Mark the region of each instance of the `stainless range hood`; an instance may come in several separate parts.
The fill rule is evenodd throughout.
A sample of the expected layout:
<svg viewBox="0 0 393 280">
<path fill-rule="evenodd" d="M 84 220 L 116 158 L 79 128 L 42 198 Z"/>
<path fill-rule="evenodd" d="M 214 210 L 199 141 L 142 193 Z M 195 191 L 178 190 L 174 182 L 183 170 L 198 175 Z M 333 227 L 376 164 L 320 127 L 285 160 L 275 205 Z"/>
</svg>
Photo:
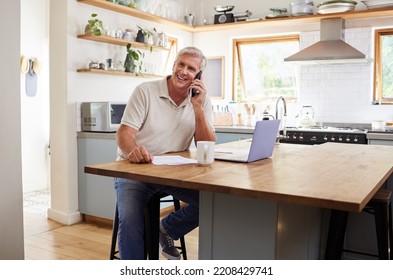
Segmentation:
<svg viewBox="0 0 393 280">
<path fill-rule="evenodd" d="M 344 40 L 344 20 L 341 18 L 327 18 L 321 20 L 320 37 L 320 41 L 312 45 L 289 57 L 284 59 L 285 62 L 295 62 L 301 64 L 333 64 L 356 63 L 369 63 L 371 60 L 364 54 L 348 44 Z"/>
</svg>

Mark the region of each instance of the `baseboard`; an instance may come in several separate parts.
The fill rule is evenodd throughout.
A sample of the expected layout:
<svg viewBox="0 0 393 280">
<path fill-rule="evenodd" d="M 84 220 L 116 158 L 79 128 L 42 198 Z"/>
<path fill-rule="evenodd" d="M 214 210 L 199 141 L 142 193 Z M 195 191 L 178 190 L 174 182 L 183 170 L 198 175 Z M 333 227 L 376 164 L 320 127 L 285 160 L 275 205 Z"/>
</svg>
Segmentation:
<svg viewBox="0 0 393 280">
<path fill-rule="evenodd" d="M 80 222 L 82 219 L 81 215 L 79 211 L 72 213 L 64 213 L 56 210 L 52 208 L 48 208 L 48 218 L 52 220 L 56 221 L 62 224 L 69 225 L 75 224 Z"/>
<path fill-rule="evenodd" d="M 110 219 L 99 217 L 94 216 L 85 214 L 82 214 L 82 221 L 85 222 L 97 225 L 112 227 L 113 221 L 114 220 Z"/>
</svg>

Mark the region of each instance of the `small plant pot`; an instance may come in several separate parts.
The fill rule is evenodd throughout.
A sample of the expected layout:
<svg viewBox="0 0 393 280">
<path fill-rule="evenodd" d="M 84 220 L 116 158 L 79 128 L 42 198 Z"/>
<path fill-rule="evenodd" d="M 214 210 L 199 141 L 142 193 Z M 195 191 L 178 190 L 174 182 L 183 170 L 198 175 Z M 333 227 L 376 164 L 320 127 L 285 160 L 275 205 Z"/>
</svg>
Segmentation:
<svg viewBox="0 0 393 280">
<path fill-rule="evenodd" d="M 131 73 L 135 73 L 135 68 L 134 59 L 130 56 L 132 55 L 127 54 L 124 64 L 124 68 L 125 70 L 123 71 Z"/>
</svg>

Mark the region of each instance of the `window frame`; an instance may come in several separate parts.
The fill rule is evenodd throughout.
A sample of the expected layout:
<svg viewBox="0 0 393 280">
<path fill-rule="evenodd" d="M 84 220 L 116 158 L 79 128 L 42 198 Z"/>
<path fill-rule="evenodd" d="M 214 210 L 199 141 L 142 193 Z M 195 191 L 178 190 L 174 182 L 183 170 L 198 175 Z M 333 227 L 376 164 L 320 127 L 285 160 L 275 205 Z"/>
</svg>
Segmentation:
<svg viewBox="0 0 393 280">
<path fill-rule="evenodd" d="M 373 98 L 374 102 L 384 104 L 393 104 L 393 98 L 383 98 L 382 93 L 382 84 L 383 86 L 382 77 L 382 61 L 381 38 L 387 35 L 393 36 L 393 28 L 385 28 L 383 29 L 376 29 L 374 35 L 374 75 L 373 94 Z"/>
<path fill-rule="evenodd" d="M 300 44 L 300 34 L 292 34 L 290 35 L 279 35 L 262 37 L 244 38 L 239 38 L 233 39 L 232 44 L 232 48 L 233 52 L 232 57 L 232 62 L 233 67 L 232 72 L 232 100 L 237 102 L 236 85 L 236 72 L 239 68 L 240 82 L 240 86 L 244 95 L 245 88 L 242 68 L 240 46 L 243 45 L 247 45 L 265 43 L 275 43 L 280 42 L 296 41 Z M 288 100 L 297 100 L 297 98 L 294 98 L 285 98 Z"/>
</svg>

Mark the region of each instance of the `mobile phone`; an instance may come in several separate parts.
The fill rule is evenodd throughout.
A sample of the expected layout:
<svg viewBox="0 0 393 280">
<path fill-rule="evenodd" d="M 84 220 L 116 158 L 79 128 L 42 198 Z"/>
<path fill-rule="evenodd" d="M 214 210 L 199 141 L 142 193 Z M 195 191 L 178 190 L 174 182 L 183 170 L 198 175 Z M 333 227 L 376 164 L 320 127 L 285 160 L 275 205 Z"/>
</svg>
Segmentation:
<svg viewBox="0 0 393 280">
<path fill-rule="evenodd" d="M 202 72 L 203 71 L 199 71 L 195 78 L 196 79 L 200 80 L 199 79 L 201 78 Z M 192 87 L 191 96 L 194 97 L 195 95 L 197 90 L 193 88 Z"/>
</svg>

